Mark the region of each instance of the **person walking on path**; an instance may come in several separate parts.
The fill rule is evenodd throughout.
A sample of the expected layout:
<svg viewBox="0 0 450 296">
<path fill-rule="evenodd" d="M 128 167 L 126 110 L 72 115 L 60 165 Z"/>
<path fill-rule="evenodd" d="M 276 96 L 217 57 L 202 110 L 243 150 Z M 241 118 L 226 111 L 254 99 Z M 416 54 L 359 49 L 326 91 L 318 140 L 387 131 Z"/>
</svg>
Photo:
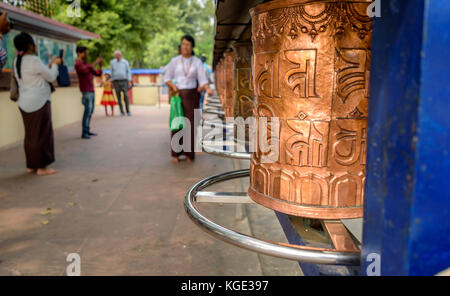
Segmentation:
<svg viewBox="0 0 450 296">
<path fill-rule="evenodd" d="M 129 104 L 128 91 L 132 85 L 132 81 L 131 72 L 128 61 L 122 57 L 122 54 L 120 50 L 115 50 L 114 55 L 115 59 L 110 61 L 111 71 L 111 78 L 113 85 L 115 89 L 118 102 L 121 113 L 121 117 L 125 115 L 123 110 L 121 94 L 123 91 L 123 97 L 125 104 L 126 111 L 128 116 L 132 116 L 129 109 Z"/>
<path fill-rule="evenodd" d="M 183 151 L 178 153 L 171 149 L 171 153 L 174 163 L 179 163 L 179 156 L 184 152 L 187 158 L 189 163 L 195 159 L 194 144 L 194 132 L 195 128 L 194 117 L 194 110 L 199 108 L 199 94 L 197 86 L 199 85 L 201 90 L 205 90 L 210 96 L 214 92 L 210 89 L 203 65 L 200 59 L 194 56 L 193 49 L 195 46 L 195 41 L 193 37 L 189 35 L 184 35 L 181 40 L 181 55 L 174 57 L 168 65 L 166 69 L 164 80 L 167 85 L 171 88 L 173 92 L 181 97 L 184 116 L 188 120 L 190 121 L 190 146 L 188 151 Z M 177 131 L 172 131 L 171 137 L 173 138 Z"/>
<path fill-rule="evenodd" d="M 51 175 L 57 173 L 55 169 L 46 168 L 55 161 L 54 144 L 54 138 L 51 114 L 51 87 L 49 83 L 54 82 L 58 75 L 58 65 L 62 64 L 59 57 L 54 57 L 48 66 L 44 65 L 40 59 L 36 54 L 36 46 L 31 35 L 23 32 L 14 38 L 14 45 L 17 51 L 17 56 L 13 62 L 13 72 L 18 84 L 18 106 L 23 119 L 25 130 L 24 147 L 26 158 L 27 172 L 39 175 Z"/>
<path fill-rule="evenodd" d="M 105 112 L 106 116 L 109 116 L 107 108 L 109 106 L 111 106 L 111 116 L 114 116 L 114 106 L 117 105 L 116 99 L 114 97 L 112 90 L 112 84 L 111 79 L 110 81 L 111 75 L 109 74 L 105 74 L 105 80 L 103 84 L 104 89 L 102 98 L 101 103 L 105 108 Z"/>
<path fill-rule="evenodd" d="M 95 96 L 93 80 L 93 75 L 97 76 L 101 76 L 102 72 L 102 65 L 103 61 L 100 55 L 96 60 L 93 65 L 87 63 L 88 51 L 86 47 L 82 46 L 78 46 L 76 49 L 77 55 L 77 60 L 75 64 L 75 69 L 77 73 L 79 81 L 79 87 L 82 94 L 82 103 L 84 106 L 84 110 L 82 122 L 82 139 L 90 139 L 91 136 L 97 136 L 97 134 L 90 131 L 90 123 L 92 115 L 94 111 L 95 103 Z M 99 69 L 95 70 L 95 66 L 99 66 Z"/>
</svg>

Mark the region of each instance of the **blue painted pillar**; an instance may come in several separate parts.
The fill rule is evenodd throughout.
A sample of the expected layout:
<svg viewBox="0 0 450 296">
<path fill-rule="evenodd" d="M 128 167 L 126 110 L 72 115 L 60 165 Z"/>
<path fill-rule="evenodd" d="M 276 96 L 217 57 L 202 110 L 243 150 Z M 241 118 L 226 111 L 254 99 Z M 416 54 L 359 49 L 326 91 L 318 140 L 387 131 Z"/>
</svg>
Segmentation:
<svg viewBox="0 0 450 296">
<path fill-rule="evenodd" d="M 381 17 L 374 20 L 371 75 L 371 94 L 369 106 L 368 150 L 362 257 L 362 274 L 367 274 L 367 268 L 373 271 L 373 261 L 366 262 L 370 253 L 380 254 L 380 275 L 434 275 L 450 266 L 450 58 L 450 0 L 382 0 Z"/>
</svg>

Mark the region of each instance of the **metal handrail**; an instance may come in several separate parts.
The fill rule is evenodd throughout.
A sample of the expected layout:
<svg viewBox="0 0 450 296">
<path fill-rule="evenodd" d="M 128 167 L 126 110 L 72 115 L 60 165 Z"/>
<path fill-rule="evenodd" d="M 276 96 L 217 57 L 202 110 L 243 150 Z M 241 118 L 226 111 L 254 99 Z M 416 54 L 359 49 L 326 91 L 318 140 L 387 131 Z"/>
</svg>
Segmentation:
<svg viewBox="0 0 450 296">
<path fill-rule="evenodd" d="M 250 160 L 251 158 L 252 153 L 246 152 L 239 152 L 228 150 L 224 150 L 223 147 L 225 145 L 221 145 L 221 148 L 217 147 L 215 147 L 212 145 L 205 144 L 206 141 L 210 141 L 216 136 L 222 135 L 222 133 L 214 133 L 207 136 L 210 136 L 208 137 L 206 136 L 201 139 L 201 145 L 203 150 L 207 153 L 223 157 L 232 158 L 237 159 Z"/>
<path fill-rule="evenodd" d="M 271 256 L 308 263 L 335 265 L 346 265 L 355 266 L 360 264 L 360 252 L 337 251 L 332 249 L 319 248 L 289 244 L 260 239 L 231 230 L 213 222 L 201 214 L 196 207 L 196 196 L 198 192 L 214 184 L 225 181 L 249 176 L 249 169 L 244 170 L 234 171 L 211 176 L 200 181 L 191 188 L 187 193 L 185 197 L 185 209 L 189 217 L 203 230 L 217 238 L 226 242 L 245 249 L 259 253 Z"/>
</svg>

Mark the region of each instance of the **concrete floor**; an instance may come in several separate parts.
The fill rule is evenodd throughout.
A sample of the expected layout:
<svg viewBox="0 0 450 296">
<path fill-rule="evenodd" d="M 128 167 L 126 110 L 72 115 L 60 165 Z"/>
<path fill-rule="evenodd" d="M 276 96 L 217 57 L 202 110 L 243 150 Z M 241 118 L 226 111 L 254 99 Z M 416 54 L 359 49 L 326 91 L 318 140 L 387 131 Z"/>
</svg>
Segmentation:
<svg viewBox="0 0 450 296">
<path fill-rule="evenodd" d="M 81 275 L 266 275 L 277 274 L 296 275 L 300 274 L 297 263 L 278 259 L 268 261 L 253 253 L 221 242 L 205 233 L 192 223 L 184 212 L 183 201 L 186 191 L 196 182 L 205 177 L 234 169 L 233 161 L 202 153 L 198 154 L 196 162 L 191 164 L 182 161 L 179 165 L 172 164 L 169 154 L 168 107 L 159 108 L 132 106 L 133 117 L 106 118 L 101 108 L 97 108 L 91 128 L 100 135 L 89 140 L 81 140 L 79 123 L 59 129 L 55 132 L 56 163 L 51 166 L 59 171 L 58 175 L 42 177 L 25 173 L 25 160 L 22 145 L 0 152 L 0 275 L 66 275 L 66 258 L 69 253 L 78 253 L 81 258 Z M 238 221 L 234 220 L 236 205 L 202 205 L 201 209 L 209 217 L 226 226 L 247 234 L 252 234 L 251 222 L 248 218 Z M 221 185 L 221 190 L 235 190 L 241 185 L 236 181 Z M 274 216 L 270 210 L 262 221 L 273 224 Z"/>
</svg>

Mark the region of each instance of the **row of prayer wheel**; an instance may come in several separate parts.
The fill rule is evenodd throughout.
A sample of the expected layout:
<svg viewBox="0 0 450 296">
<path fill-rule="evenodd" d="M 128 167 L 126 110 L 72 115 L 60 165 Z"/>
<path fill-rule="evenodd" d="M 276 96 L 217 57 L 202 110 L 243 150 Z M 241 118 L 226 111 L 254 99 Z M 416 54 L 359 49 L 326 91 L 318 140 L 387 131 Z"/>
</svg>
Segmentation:
<svg viewBox="0 0 450 296">
<path fill-rule="evenodd" d="M 242 117 L 255 116 L 258 122 L 257 132 L 255 138 L 256 149 L 251 159 L 249 196 L 256 202 L 274 210 L 292 215 L 321 219 L 338 219 L 363 217 L 367 125 L 372 27 L 372 18 L 366 14 L 371 0 L 275 0 L 258 5 L 250 10 L 252 21 L 252 42 L 236 42 L 231 51 L 226 52 L 215 68 L 216 88 L 227 117 Z M 261 148 L 260 135 L 271 146 L 269 150 Z M 267 118 L 268 125 L 260 125 L 260 118 Z"/>
</svg>

